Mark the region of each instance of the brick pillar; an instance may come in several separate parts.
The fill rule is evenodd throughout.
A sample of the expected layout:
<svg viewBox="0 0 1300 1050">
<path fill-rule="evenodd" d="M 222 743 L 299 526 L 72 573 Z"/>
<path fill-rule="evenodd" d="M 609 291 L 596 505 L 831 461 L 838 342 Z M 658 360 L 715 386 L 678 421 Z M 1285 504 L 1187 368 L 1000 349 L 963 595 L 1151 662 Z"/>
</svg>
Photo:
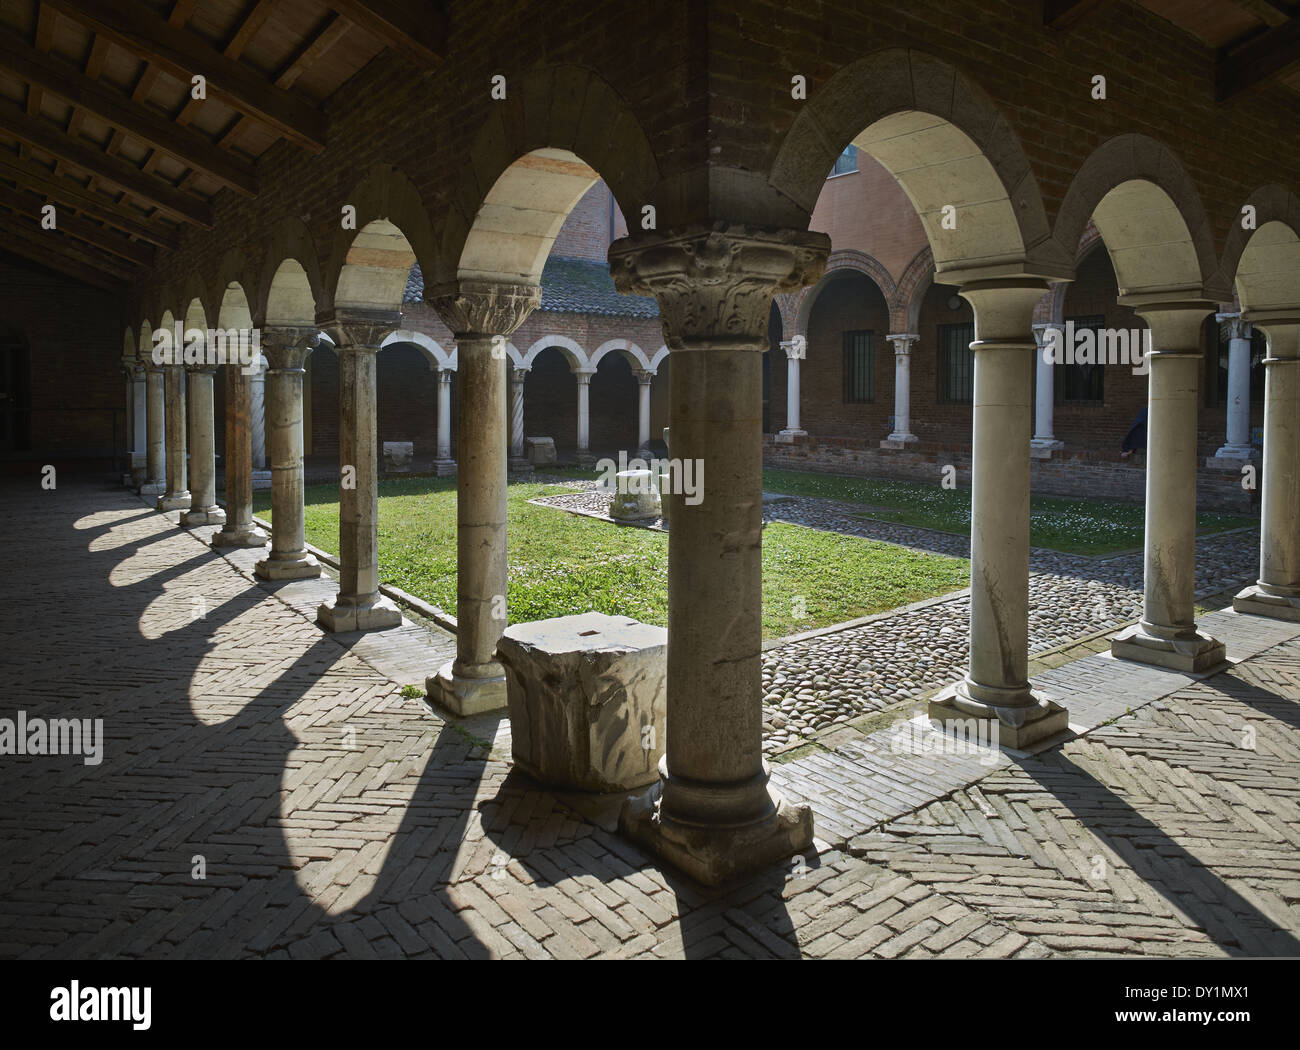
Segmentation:
<svg viewBox="0 0 1300 1050">
<path fill-rule="evenodd" d="M 771 786 L 762 752 L 761 615 L 762 454 L 762 366 L 772 294 L 815 281 L 823 270 L 830 240 L 818 233 L 703 226 L 624 238 L 610 248 L 611 268 L 618 291 L 656 296 L 672 358 L 672 456 L 705 463 L 703 500 L 688 506 L 682 494 L 670 494 L 667 738 L 659 785 L 627 802 L 619 822 L 625 833 L 704 883 L 715 884 L 812 846 L 812 811 L 787 804 Z"/>
</svg>

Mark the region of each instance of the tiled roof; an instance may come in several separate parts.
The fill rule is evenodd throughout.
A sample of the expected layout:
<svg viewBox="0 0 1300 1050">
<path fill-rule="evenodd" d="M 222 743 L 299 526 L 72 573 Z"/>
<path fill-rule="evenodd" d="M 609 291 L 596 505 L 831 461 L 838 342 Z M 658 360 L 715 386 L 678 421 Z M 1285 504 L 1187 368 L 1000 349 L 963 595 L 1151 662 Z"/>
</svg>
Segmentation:
<svg viewBox="0 0 1300 1050">
<path fill-rule="evenodd" d="M 621 294 L 616 291 L 606 263 L 592 260 L 552 256 L 547 260 L 541 277 L 542 297 L 540 309 L 544 311 L 652 318 L 659 316 L 658 305 L 654 298 Z M 402 302 L 421 302 L 423 293 L 423 278 L 418 264 L 412 267 Z"/>
</svg>

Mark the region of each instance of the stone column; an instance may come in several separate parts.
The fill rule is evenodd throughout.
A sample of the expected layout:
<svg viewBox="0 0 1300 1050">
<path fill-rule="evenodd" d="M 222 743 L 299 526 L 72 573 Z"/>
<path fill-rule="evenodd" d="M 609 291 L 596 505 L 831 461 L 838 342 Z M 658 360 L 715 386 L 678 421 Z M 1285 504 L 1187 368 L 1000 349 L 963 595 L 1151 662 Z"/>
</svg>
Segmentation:
<svg viewBox="0 0 1300 1050">
<path fill-rule="evenodd" d="M 1230 326 L 1229 359 L 1226 422 L 1226 444 L 1217 450 L 1214 459 L 1236 461 L 1225 465 L 1232 469 L 1239 469 L 1240 461 L 1249 460 L 1255 455 L 1251 440 L 1250 413 L 1251 399 L 1250 386 L 1251 322 L 1238 315 L 1219 314 L 1215 318 L 1220 321 L 1228 320 Z"/>
<path fill-rule="evenodd" d="M 321 604 L 316 621 L 329 631 L 340 632 L 384 629 L 401 624 L 401 615 L 394 603 L 379 593 L 378 548 L 378 466 L 376 386 L 376 356 L 386 336 L 402 325 L 399 312 L 341 309 L 320 325 L 335 343 L 339 365 L 339 461 L 340 465 L 339 570 L 339 591 L 333 604 Z"/>
<path fill-rule="evenodd" d="M 224 524 L 226 515 L 216 500 L 215 435 L 213 392 L 213 381 L 216 368 L 215 364 L 186 365 L 187 375 L 189 438 L 192 498 L 190 509 L 181 515 L 181 524 L 188 526 Z"/>
<path fill-rule="evenodd" d="M 510 471 L 523 473 L 530 472 L 533 468 L 525 456 L 524 443 L 524 384 L 530 368 L 512 368 L 510 378 L 510 400 L 511 406 L 510 429 L 510 455 L 508 465 Z"/>
<path fill-rule="evenodd" d="M 149 361 L 141 366 L 145 369 L 146 387 L 146 463 L 144 474 L 138 491 L 140 495 L 161 497 L 166 493 L 165 466 L 165 383 L 162 366 Z"/>
<path fill-rule="evenodd" d="M 458 349 L 457 594 L 457 656 L 426 681 L 428 694 L 460 716 L 506 707 L 505 673 L 496 655 L 496 645 L 507 624 L 506 497 L 507 490 L 506 393 L 508 364 L 503 343 L 541 302 L 539 286 L 463 280 L 433 292 L 426 288 L 426 297 L 455 336 Z"/>
<path fill-rule="evenodd" d="M 1239 612 L 1260 614 L 1295 621 L 1300 620 L 1300 312 L 1262 311 L 1251 315 L 1267 335 L 1263 461 L 1261 483 L 1261 564 L 1259 581 L 1236 596 L 1233 607 Z"/>
<path fill-rule="evenodd" d="M 666 749 L 657 786 L 627 802 L 619 822 L 626 833 L 700 881 L 714 885 L 812 846 L 812 811 L 786 803 L 769 783 L 769 770 L 762 753 L 761 616 L 762 453 L 762 366 L 772 294 L 815 281 L 823 271 L 830 240 L 820 233 L 716 225 L 628 237 L 614 243 L 608 255 L 618 291 L 656 295 L 671 356 L 671 430 L 673 458 L 703 471 L 703 499 L 691 505 L 679 491 L 664 497 L 670 506 Z"/>
<path fill-rule="evenodd" d="M 914 334 L 891 334 L 886 337 L 894 345 L 895 359 L 895 416 L 894 431 L 880 443 L 880 448 L 901 449 L 920 442 L 910 430 L 910 358 L 912 346 L 920 337 Z"/>
<path fill-rule="evenodd" d="M 1048 342 L 1050 330 L 1062 331 L 1063 325 L 1058 322 L 1036 323 L 1032 326 L 1036 344 L 1034 437 L 1030 440 L 1031 454 L 1034 458 L 1051 458 L 1052 452 L 1064 448 L 1064 442 L 1056 439 L 1054 435 L 1054 416 L 1055 380 L 1054 363 L 1045 359 L 1043 351 Z"/>
<path fill-rule="evenodd" d="M 577 458 L 580 466 L 589 466 L 595 461 L 589 450 L 589 406 L 590 384 L 593 372 L 575 372 L 577 384 Z"/>
<path fill-rule="evenodd" d="M 268 556 L 257 563 L 254 574 L 264 580 L 283 580 L 319 577 L 321 570 L 316 558 L 306 550 L 304 528 L 303 414 L 302 407 L 304 363 L 319 338 L 315 327 L 278 327 L 262 329 L 263 354 L 267 360 L 266 385 L 266 424 L 270 439 L 272 526 L 271 548 Z"/>
<path fill-rule="evenodd" d="M 648 458 L 651 454 L 649 447 L 650 435 L 651 389 L 656 372 L 651 370 L 637 369 L 633 372 L 638 384 L 638 429 L 637 446 L 638 454 Z"/>
<path fill-rule="evenodd" d="M 253 523 L 251 450 L 252 440 L 251 415 L 251 376 L 237 360 L 226 365 L 225 406 L 226 415 L 225 436 L 225 476 L 226 520 L 221 530 L 212 537 L 212 547 L 251 548 L 264 546 L 268 538 L 266 533 Z"/>
<path fill-rule="evenodd" d="M 1194 606 L 1195 579 L 1197 402 L 1199 373 L 1203 363 L 1202 323 L 1214 305 L 1192 299 L 1162 303 L 1157 296 L 1121 296 L 1120 303 L 1133 306 L 1151 330 L 1152 349 L 1149 353 L 1143 612 L 1138 624 L 1112 637 L 1112 655 L 1188 673 L 1209 672 L 1225 663 L 1225 645 L 1196 629 Z"/>
<path fill-rule="evenodd" d="M 439 369 L 438 374 L 437 428 L 437 448 L 434 466 L 437 477 L 456 474 L 456 464 L 451 455 L 451 389 L 455 371 L 451 369 Z"/>
<path fill-rule="evenodd" d="M 133 371 L 132 380 L 132 453 L 131 468 L 133 484 L 137 489 L 144 482 L 147 471 L 147 396 L 145 370 L 137 363 Z"/>
<path fill-rule="evenodd" d="M 166 406 L 165 435 L 166 439 L 166 492 L 158 498 L 157 507 L 158 511 L 187 510 L 191 506 L 192 496 L 188 488 L 187 471 L 187 416 L 185 398 L 184 366 L 180 364 L 169 364 L 164 367 L 164 383 Z"/>
<path fill-rule="evenodd" d="M 267 358 L 259 352 L 251 375 L 250 397 L 252 483 L 255 490 L 269 488 L 271 484 L 271 472 L 267 469 L 266 414 L 266 377 L 268 365 Z"/>
<path fill-rule="evenodd" d="M 806 341 L 803 336 L 796 336 L 795 340 L 783 341 L 779 344 L 786 354 L 787 362 L 787 425 L 779 434 L 789 440 L 797 436 L 806 436 L 806 431 L 801 428 L 801 402 L 800 379 L 801 360 L 806 356 Z"/>
<path fill-rule="evenodd" d="M 963 680 L 930 703 L 930 717 L 946 723 L 974 718 L 986 721 L 993 741 L 1019 749 L 1068 729 L 1066 709 L 1031 689 L 1028 677 L 1028 586 L 1030 551 L 1030 450 L 1024 435 L 1029 431 L 1032 395 L 1029 364 L 1036 345 L 1031 333 L 1032 314 L 1047 285 L 1038 279 L 1011 278 L 966 283 L 960 292 L 972 305 L 975 317 L 971 508 L 970 666 Z"/>
</svg>

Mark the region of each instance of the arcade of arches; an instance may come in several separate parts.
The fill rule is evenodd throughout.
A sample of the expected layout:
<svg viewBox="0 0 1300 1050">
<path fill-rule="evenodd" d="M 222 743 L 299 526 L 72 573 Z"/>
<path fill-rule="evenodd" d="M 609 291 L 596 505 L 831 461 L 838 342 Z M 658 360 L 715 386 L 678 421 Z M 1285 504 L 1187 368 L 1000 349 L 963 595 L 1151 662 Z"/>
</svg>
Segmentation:
<svg viewBox="0 0 1300 1050">
<path fill-rule="evenodd" d="M 304 536 L 304 457 L 322 453 L 355 470 L 340 490 L 339 590 L 316 614 L 327 632 L 380 631 L 401 621 L 378 576 L 378 469 L 385 352 L 428 365 L 419 441 L 458 481 L 458 565 L 455 658 L 428 670 L 430 696 L 457 715 L 502 708 L 507 684 L 497 652 L 507 574 L 506 478 L 536 420 L 581 453 L 596 445 L 640 448 L 669 425 L 673 456 L 707 462 L 708 496 L 696 506 L 671 495 L 666 755 L 653 796 L 624 810 L 622 831 L 702 882 L 720 883 L 813 846 L 813 811 L 782 799 L 763 760 L 760 665 L 764 351 L 771 351 L 772 458 L 813 445 L 818 434 L 858 436 L 876 458 L 919 456 L 927 444 L 965 444 L 971 493 L 970 661 L 964 677 L 930 705 L 936 717 L 996 722 L 1004 745 L 1025 750 L 1068 730 L 1070 700 L 1035 691 L 1028 676 L 1031 470 L 1092 431 L 1073 404 L 1056 405 L 1052 371 L 1036 365 L 1045 327 L 1097 313 L 1151 330 L 1149 374 L 1117 378 L 1108 445 L 1143 404 L 1147 409 L 1145 581 L 1141 621 L 1113 639 L 1114 656 L 1199 676 L 1224 666 L 1224 642 L 1197 625 L 1193 573 L 1198 463 L 1218 455 L 1250 457 L 1250 415 L 1203 424 L 1206 346 L 1217 317 L 1235 326 L 1227 383 L 1242 390 L 1252 330 L 1263 343 L 1260 576 L 1234 603 L 1241 615 L 1300 620 L 1300 102 L 1282 80 L 1215 102 L 1213 48 L 1136 3 L 1069 32 L 1033 22 L 1028 3 L 1008 7 L 1024 24 L 968 36 L 950 4 L 906 20 L 827 3 L 774 48 L 763 32 L 780 9 L 757 3 L 628 7 L 597 48 L 552 4 L 490 5 L 479 32 L 453 10 L 436 61 L 392 31 L 356 27 L 359 60 L 293 64 L 312 33 L 282 25 L 283 55 L 302 87 L 241 88 L 177 124 L 176 140 L 135 150 L 148 121 L 132 117 L 121 157 L 109 154 L 90 184 L 120 187 L 133 206 L 62 176 L 64 142 L 55 110 L 12 120 L 23 149 L 0 158 L 0 178 L 39 166 L 59 193 L 139 229 L 104 228 L 109 248 L 78 247 L 51 264 L 108 288 L 87 293 L 95 346 L 127 371 L 137 489 L 190 527 L 215 526 L 214 548 L 265 548 L 256 575 L 272 582 L 320 576 Z M 570 218 L 601 180 L 631 225 L 608 246 L 607 269 L 619 294 L 645 307 L 598 317 L 549 290 L 557 238 L 607 237 Z M 814 219 L 834 164 L 849 146 L 892 185 L 902 232 L 844 249 L 835 216 Z M 258 329 L 265 376 L 235 364 L 156 364 L 154 331 Z M 140 65 L 174 73 L 163 56 L 56 2 L 57 16 L 80 44 L 99 39 L 119 81 Z M 840 341 L 852 329 L 876 332 L 873 418 L 841 396 Z M 940 328 L 969 323 L 969 377 L 938 376 Z M 1134 49 L 1169 58 L 1113 78 L 1108 101 L 1089 98 L 1089 76 Z M 271 477 L 271 535 L 252 519 L 253 486 L 263 453 Z M 213 24 L 184 30 L 201 43 L 237 29 L 233 4 L 212 5 Z M 120 402 L 122 383 L 101 360 L 92 382 Z M 32 316 L 33 377 L 42 339 L 66 338 Z M 337 389 L 337 414 L 316 408 L 312 388 Z M 32 448 L 59 448 L 33 414 Z M 1052 47 L 1060 77 L 1031 59 Z M 488 74 L 500 71 L 509 88 L 494 98 Z M 216 458 L 224 458 L 224 502 L 218 502 Z M 806 76 L 806 98 L 791 96 L 794 75 Z M 241 60 L 203 43 L 226 67 Z"/>
</svg>

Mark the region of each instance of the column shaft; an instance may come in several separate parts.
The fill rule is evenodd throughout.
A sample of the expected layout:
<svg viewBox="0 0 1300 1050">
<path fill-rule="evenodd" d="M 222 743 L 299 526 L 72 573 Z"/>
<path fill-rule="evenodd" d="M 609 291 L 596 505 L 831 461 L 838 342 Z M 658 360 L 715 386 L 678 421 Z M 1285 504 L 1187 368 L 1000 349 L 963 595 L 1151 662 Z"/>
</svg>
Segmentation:
<svg viewBox="0 0 1300 1050">
<path fill-rule="evenodd" d="M 455 472 L 455 463 L 451 455 L 451 390 L 455 372 L 448 369 L 440 369 L 438 374 L 437 417 L 437 445 L 435 471 L 440 477 Z"/>
<path fill-rule="evenodd" d="M 157 507 L 159 511 L 184 510 L 190 508 L 192 497 L 188 489 L 187 470 L 187 415 L 186 411 L 184 369 L 178 365 L 167 365 L 164 370 L 164 382 L 166 405 L 166 493 L 158 498 Z"/>
<path fill-rule="evenodd" d="M 577 373 L 577 446 L 580 463 L 583 458 L 583 454 L 589 450 L 589 400 L 591 373 Z"/>
<path fill-rule="evenodd" d="M 266 544 L 268 537 L 253 521 L 251 443 L 251 378 L 237 362 L 226 365 L 225 408 L 226 414 L 225 437 L 225 475 L 226 521 L 222 529 L 212 537 L 213 547 L 260 547 Z"/>
<path fill-rule="evenodd" d="M 888 337 L 893 344 L 895 352 L 895 418 L 893 431 L 881 443 L 881 447 L 899 449 L 918 442 L 918 438 L 910 430 L 910 365 L 912 345 L 918 340 L 919 336 L 907 334 L 895 334 Z"/>
<path fill-rule="evenodd" d="M 165 384 L 163 370 L 157 366 L 146 368 L 146 419 L 147 437 L 145 478 L 140 490 L 141 495 L 162 497 L 166 491 L 165 468 Z"/>
<path fill-rule="evenodd" d="M 1060 329 L 1060 324 L 1034 324 L 1033 329 L 1036 343 L 1034 432 L 1030 444 L 1039 456 L 1050 457 L 1051 451 L 1063 448 L 1065 443 L 1056 440 L 1054 433 L 1054 407 L 1055 385 L 1054 362 L 1044 357 L 1044 350 L 1047 344 L 1047 333 L 1049 329 Z"/>
<path fill-rule="evenodd" d="M 215 432 L 213 392 L 215 366 L 190 369 L 187 377 L 188 399 L 189 443 L 192 471 L 192 497 L 190 509 L 182 515 L 181 521 L 185 526 L 208 525 L 221 525 L 225 520 L 225 512 L 216 503 Z"/>
</svg>

